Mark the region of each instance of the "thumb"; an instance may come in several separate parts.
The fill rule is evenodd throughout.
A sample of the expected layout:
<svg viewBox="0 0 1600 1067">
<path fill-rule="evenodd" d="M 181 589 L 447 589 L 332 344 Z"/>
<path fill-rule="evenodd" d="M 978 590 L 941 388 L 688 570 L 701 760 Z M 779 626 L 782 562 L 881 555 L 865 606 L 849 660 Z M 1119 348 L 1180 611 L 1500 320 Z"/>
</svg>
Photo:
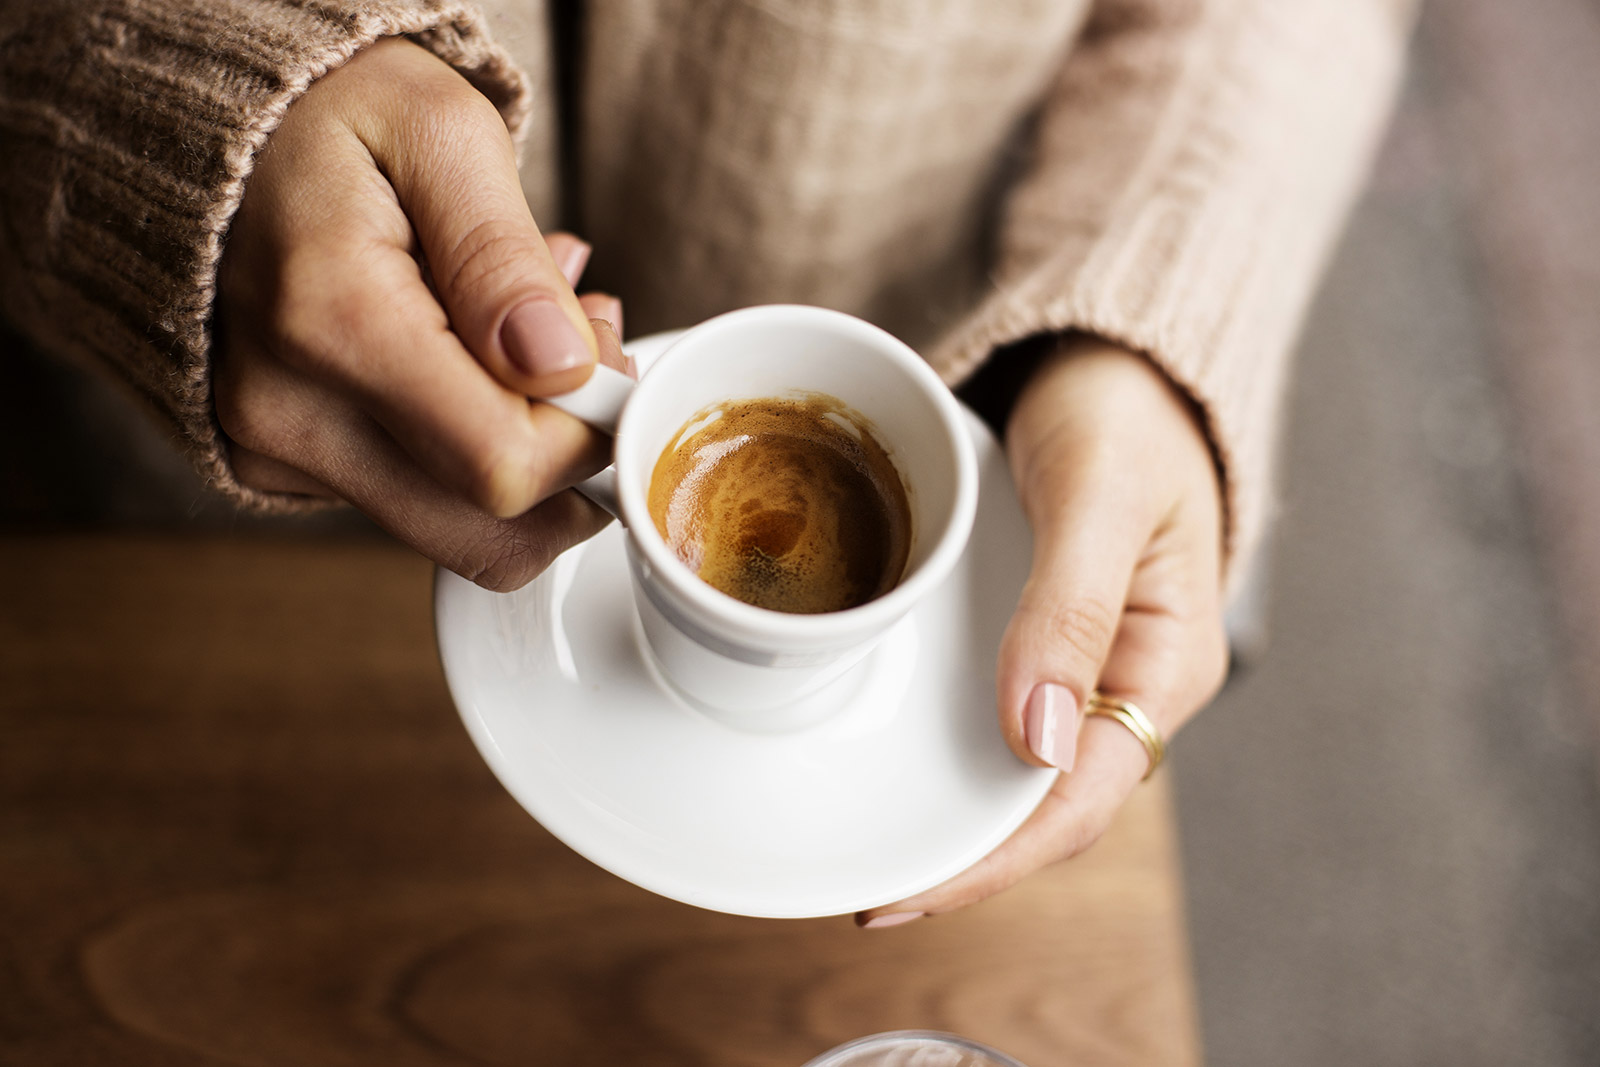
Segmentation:
<svg viewBox="0 0 1600 1067">
<path fill-rule="evenodd" d="M 369 141 L 414 228 L 453 331 L 486 369 L 507 388 L 528 396 L 556 395 L 576 388 L 588 379 L 598 353 L 589 319 L 542 237 L 522 194 L 511 140 L 496 109 L 454 70 L 419 48 L 405 57 L 419 69 L 407 72 L 410 94 L 396 94 L 394 117 Z M 428 100 L 429 108 L 422 116 L 408 98 Z"/>
<path fill-rule="evenodd" d="M 1107 496 L 1092 489 L 1069 464 L 1053 477 L 1057 485 L 1043 496 L 1055 502 L 1050 515 L 1035 520 L 1035 549 L 1031 572 L 1001 643 L 997 666 L 997 703 L 1002 731 L 1013 751 L 1025 761 L 1069 771 L 1073 768 L 1081 716 L 1091 692 L 1095 689 L 1119 629 L 1142 539 L 1133 516 L 1123 517 L 1107 507 Z"/>
</svg>

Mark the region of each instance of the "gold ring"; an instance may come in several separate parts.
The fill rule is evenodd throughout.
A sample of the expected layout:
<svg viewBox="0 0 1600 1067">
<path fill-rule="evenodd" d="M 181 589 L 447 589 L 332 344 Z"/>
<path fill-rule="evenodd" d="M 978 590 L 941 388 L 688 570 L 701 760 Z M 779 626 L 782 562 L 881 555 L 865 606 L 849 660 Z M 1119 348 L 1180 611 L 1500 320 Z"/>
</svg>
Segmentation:
<svg viewBox="0 0 1600 1067">
<path fill-rule="evenodd" d="M 1140 742 L 1146 751 L 1149 761 L 1148 769 L 1141 780 L 1147 780 L 1161 764 L 1165 755 L 1165 744 L 1159 732 L 1142 710 L 1130 702 L 1105 696 L 1096 690 L 1090 694 L 1085 716 L 1098 715 L 1114 719 L 1130 731 Z"/>
</svg>

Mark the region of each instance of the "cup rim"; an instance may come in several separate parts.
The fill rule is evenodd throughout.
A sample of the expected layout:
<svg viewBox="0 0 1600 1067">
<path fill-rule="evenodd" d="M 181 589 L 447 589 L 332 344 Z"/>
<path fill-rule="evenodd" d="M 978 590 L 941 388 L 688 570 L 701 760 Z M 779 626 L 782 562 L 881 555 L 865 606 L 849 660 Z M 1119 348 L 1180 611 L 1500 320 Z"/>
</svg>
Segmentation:
<svg viewBox="0 0 1600 1067">
<path fill-rule="evenodd" d="M 890 591 L 857 607 L 819 614 L 787 613 L 746 603 L 704 582 L 675 556 L 655 529 L 640 480 L 630 475 L 627 449 L 618 448 L 618 506 L 632 540 L 657 578 L 681 599 L 719 620 L 720 624 L 759 641 L 792 641 L 803 645 L 820 643 L 841 633 L 867 630 L 892 623 L 949 574 L 965 547 L 975 516 L 978 491 L 976 459 L 959 402 L 933 369 L 903 341 L 879 327 L 844 312 L 809 305 L 777 304 L 748 307 L 721 314 L 688 329 L 666 349 L 643 377 L 618 421 L 618 442 L 630 439 L 652 379 L 671 375 L 676 364 L 692 358 L 695 341 L 754 319 L 791 319 L 852 335 L 898 366 L 932 403 L 956 453 L 956 497 L 934 546 L 921 564 Z"/>
</svg>

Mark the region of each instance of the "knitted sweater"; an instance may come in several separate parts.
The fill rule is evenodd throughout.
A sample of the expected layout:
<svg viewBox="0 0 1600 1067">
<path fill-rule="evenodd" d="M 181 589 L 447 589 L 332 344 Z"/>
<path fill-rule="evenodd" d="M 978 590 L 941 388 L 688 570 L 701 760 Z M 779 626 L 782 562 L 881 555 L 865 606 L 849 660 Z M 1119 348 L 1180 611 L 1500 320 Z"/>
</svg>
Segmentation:
<svg viewBox="0 0 1600 1067">
<path fill-rule="evenodd" d="M 1087 330 L 1145 353 L 1197 402 L 1223 475 L 1231 558 L 1248 553 L 1267 515 L 1275 418 L 1295 329 L 1370 156 L 1396 84 L 1412 0 L 815 0 L 586 0 L 584 4 L 517 0 L 0 0 L 0 308 L 43 348 L 109 365 L 173 421 L 207 478 L 248 505 L 288 508 L 293 500 L 248 490 L 233 480 L 210 398 L 210 322 L 218 261 L 255 157 L 298 93 L 377 37 L 405 34 L 453 65 L 498 107 L 519 143 L 525 192 L 541 225 L 565 225 L 595 244 L 589 281 L 622 296 L 635 333 L 687 324 L 727 308 L 765 301 L 817 302 L 863 315 L 907 339 L 954 385 L 1003 347 L 1045 332 Z"/>
</svg>

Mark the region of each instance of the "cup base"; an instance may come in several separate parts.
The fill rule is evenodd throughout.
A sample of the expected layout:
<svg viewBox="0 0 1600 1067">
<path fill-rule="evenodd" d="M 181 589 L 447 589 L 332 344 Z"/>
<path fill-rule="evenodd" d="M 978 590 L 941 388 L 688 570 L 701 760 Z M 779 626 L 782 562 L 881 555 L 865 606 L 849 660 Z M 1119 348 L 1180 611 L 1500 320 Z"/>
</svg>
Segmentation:
<svg viewBox="0 0 1600 1067">
<path fill-rule="evenodd" d="M 655 685 L 675 704 L 693 714 L 745 733 L 780 735 L 811 729 L 827 723 L 846 728 L 866 729 L 895 714 L 910 686 L 917 658 L 918 642 L 916 626 L 909 616 L 896 623 L 868 653 L 838 676 L 820 687 L 776 706 L 726 707 L 711 704 L 686 691 L 670 677 L 654 651 L 638 613 L 634 613 L 632 628 L 639 656 Z"/>
</svg>

